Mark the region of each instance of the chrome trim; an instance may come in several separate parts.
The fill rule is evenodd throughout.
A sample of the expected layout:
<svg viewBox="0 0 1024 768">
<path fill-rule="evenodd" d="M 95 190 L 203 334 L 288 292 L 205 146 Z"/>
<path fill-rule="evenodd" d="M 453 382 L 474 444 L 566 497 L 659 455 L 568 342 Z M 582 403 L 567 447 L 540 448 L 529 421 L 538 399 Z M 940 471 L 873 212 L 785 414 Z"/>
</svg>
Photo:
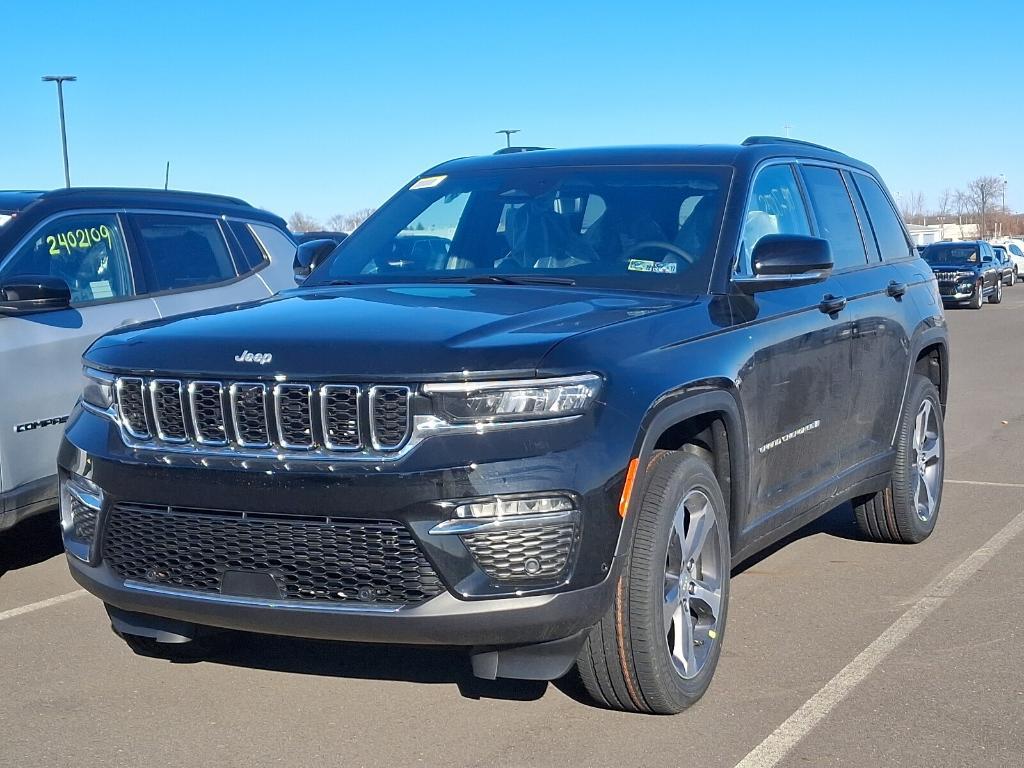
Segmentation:
<svg viewBox="0 0 1024 768">
<path fill-rule="evenodd" d="M 97 494 L 90 491 L 79 484 L 73 476 L 64 481 L 64 486 L 66 491 L 81 504 L 97 512 L 101 511 L 103 503 L 102 490 Z"/>
<path fill-rule="evenodd" d="M 227 420 L 223 400 L 223 385 L 220 381 L 206 380 L 195 380 L 188 383 L 189 404 L 195 441 L 202 445 L 215 447 L 228 445 Z M 211 440 L 203 436 L 199 427 L 195 402 L 196 396 L 195 390 L 197 386 L 215 386 L 217 390 L 217 397 L 220 410 L 220 421 L 224 436 L 224 440 Z"/>
<path fill-rule="evenodd" d="M 369 423 L 368 425 L 372 448 L 379 451 L 398 451 L 411 439 L 412 428 L 414 419 L 411 412 L 412 406 L 412 391 L 410 387 L 399 385 L 374 385 L 369 388 L 368 395 Z M 407 412 L 402 439 L 395 443 L 389 444 L 381 443 L 377 438 L 377 433 L 375 416 L 376 408 L 376 398 L 378 390 L 404 390 L 406 398 L 406 408 Z"/>
<path fill-rule="evenodd" d="M 151 380 L 149 384 L 150 398 L 150 403 L 152 407 L 153 422 L 156 429 L 156 437 L 163 442 L 179 444 L 188 442 L 187 429 L 187 419 L 184 407 L 183 389 L 181 380 L 156 378 Z M 184 438 L 171 437 L 165 434 L 162 429 L 156 399 L 157 388 L 164 385 L 174 385 L 177 389 L 177 395 L 178 405 L 181 412 L 183 428 L 187 434 Z"/>
<path fill-rule="evenodd" d="M 364 448 L 363 431 L 360 425 L 362 421 L 361 414 L 361 407 L 363 393 L 362 388 L 357 385 L 337 384 L 325 384 L 319 388 L 321 425 L 323 430 L 323 445 L 327 450 L 345 452 L 360 451 Z M 356 394 L 356 429 L 357 445 L 351 446 L 337 445 L 331 441 L 329 425 L 327 415 L 327 397 L 333 390 L 354 390 Z"/>
<path fill-rule="evenodd" d="M 229 390 L 229 396 L 232 420 L 235 434 L 235 440 L 239 446 L 250 448 L 271 448 L 266 392 L 267 388 L 263 382 L 250 382 L 240 381 L 231 383 Z M 267 435 L 267 441 L 258 443 L 244 441 L 239 433 L 238 412 L 238 387 L 259 387 L 261 394 L 264 427 Z"/>
<path fill-rule="evenodd" d="M 315 449 L 316 444 L 313 420 L 313 390 L 310 384 L 290 383 L 279 383 L 274 386 L 273 391 L 274 411 L 277 430 L 277 444 L 286 449 L 307 451 Z M 285 438 L 281 420 L 280 398 L 282 390 L 305 390 L 308 411 L 309 443 L 305 445 L 287 442 Z"/>
<path fill-rule="evenodd" d="M 126 589 L 178 599 L 215 604 L 308 612 L 343 613 L 367 613 L 390 614 L 398 613 L 403 606 L 386 606 L 378 604 L 320 604 L 291 600 L 281 600 L 213 594 L 152 585 L 132 580 L 126 580 L 122 583 Z M 425 605 L 429 600 L 416 605 Z"/>
<path fill-rule="evenodd" d="M 127 421 L 122 415 L 123 411 L 121 400 L 122 389 L 130 383 L 133 385 L 137 383 L 142 401 L 144 417 L 146 408 L 145 405 L 146 398 L 145 389 L 145 381 L 140 377 L 117 377 L 115 385 L 118 413 L 118 420 L 121 427 L 125 433 L 138 440 L 148 440 L 152 439 L 152 433 L 149 428 L 148 423 L 148 418 L 146 418 L 147 428 L 145 433 L 137 432 L 131 428 Z"/>
<path fill-rule="evenodd" d="M 794 286 L 822 282 L 830 276 L 832 270 L 815 270 L 802 273 L 744 276 L 732 278 L 732 283 L 739 287 L 746 285 L 762 285 L 774 283 L 783 283 Z"/>
<path fill-rule="evenodd" d="M 442 521 L 429 530 L 430 534 L 440 535 L 481 533 L 547 526 L 574 524 L 578 517 L 578 510 L 572 509 L 558 512 L 518 515 L 496 518 L 461 518 Z"/>
<path fill-rule="evenodd" d="M 550 387 L 577 384 L 600 383 L 602 377 L 596 374 L 590 373 L 568 376 L 544 378 L 444 383 L 429 383 L 422 386 L 424 394 L 468 393 L 473 392 L 500 389 L 513 389 L 533 387 Z"/>
</svg>

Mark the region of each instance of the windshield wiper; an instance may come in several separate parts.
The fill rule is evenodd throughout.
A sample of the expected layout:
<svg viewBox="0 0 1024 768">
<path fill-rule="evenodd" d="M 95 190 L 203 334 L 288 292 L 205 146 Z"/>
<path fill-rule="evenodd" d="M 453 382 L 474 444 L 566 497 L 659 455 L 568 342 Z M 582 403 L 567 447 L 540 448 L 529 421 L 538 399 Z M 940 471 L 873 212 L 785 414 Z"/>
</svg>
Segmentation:
<svg viewBox="0 0 1024 768">
<path fill-rule="evenodd" d="M 437 278 L 437 282 L 452 283 L 467 283 L 521 285 L 558 285 L 571 286 L 575 285 L 575 280 L 567 277 L 520 275 L 488 274 L 483 275 L 449 276 Z"/>
</svg>

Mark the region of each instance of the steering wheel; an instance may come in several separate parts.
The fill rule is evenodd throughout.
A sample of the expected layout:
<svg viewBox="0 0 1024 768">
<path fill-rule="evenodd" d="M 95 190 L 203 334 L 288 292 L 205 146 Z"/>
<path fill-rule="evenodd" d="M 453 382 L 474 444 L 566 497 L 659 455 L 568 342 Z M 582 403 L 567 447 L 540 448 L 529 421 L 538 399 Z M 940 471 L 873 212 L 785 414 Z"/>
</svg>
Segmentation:
<svg viewBox="0 0 1024 768">
<path fill-rule="evenodd" d="M 643 250 L 652 249 L 658 249 L 670 252 L 678 256 L 691 266 L 697 263 L 697 258 L 683 249 L 670 242 L 651 240 L 649 241 L 641 241 L 628 248 L 624 253 L 622 258 L 627 261 L 633 254 Z"/>
</svg>

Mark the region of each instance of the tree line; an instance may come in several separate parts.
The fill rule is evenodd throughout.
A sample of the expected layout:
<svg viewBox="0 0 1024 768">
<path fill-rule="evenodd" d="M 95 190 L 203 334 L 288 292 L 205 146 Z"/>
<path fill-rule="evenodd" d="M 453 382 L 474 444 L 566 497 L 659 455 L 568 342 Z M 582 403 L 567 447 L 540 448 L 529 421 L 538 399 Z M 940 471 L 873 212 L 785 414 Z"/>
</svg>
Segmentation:
<svg viewBox="0 0 1024 768">
<path fill-rule="evenodd" d="M 946 188 L 939 195 L 934 206 L 928 209 L 923 192 L 917 191 L 897 198 L 905 222 L 909 224 L 977 224 L 982 237 L 1017 234 L 1024 231 L 1024 213 L 1013 213 L 1005 204 L 1005 180 L 996 176 L 980 176 L 969 182 L 965 188 Z"/>
<path fill-rule="evenodd" d="M 297 233 L 316 231 L 337 231 L 349 233 L 365 221 L 377 209 L 371 208 L 363 208 L 352 213 L 344 214 L 336 214 L 322 222 L 302 212 L 296 211 L 290 216 L 287 223 L 290 230 Z"/>
</svg>

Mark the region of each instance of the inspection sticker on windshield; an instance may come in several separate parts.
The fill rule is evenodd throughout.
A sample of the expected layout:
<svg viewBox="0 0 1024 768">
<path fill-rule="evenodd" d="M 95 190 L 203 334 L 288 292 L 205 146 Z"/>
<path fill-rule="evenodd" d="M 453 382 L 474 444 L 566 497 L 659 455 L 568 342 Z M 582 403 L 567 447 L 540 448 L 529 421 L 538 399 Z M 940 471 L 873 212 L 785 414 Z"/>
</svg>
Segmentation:
<svg viewBox="0 0 1024 768">
<path fill-rule="evenodd" d="M 675 274 L 678 266 L 674 263 L 665 263 L 646 260 L 632 259 L 628 262 L 627 269 L 631 271 L 661 273 L 668 273 Z"/>
<path fill-rule="evenodd" d="M 438 175 L 440 176 L 423 177 L 419 179 L 410 186 L 410 190 L 414 190 L 434 188 L 442 183 L 447 178 L 446 175 Z"/>
</svg>

